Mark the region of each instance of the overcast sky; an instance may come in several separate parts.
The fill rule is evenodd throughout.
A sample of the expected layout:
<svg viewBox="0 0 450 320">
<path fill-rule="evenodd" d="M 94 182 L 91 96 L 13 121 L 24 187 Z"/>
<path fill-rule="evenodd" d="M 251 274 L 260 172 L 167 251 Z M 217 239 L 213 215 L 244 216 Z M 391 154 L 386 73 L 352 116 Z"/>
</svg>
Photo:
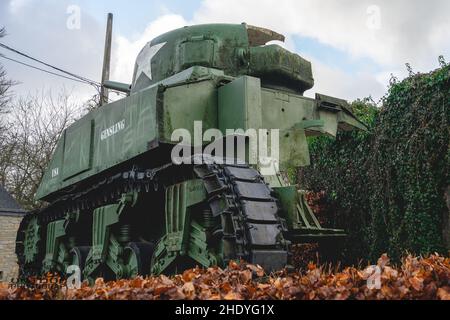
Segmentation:
<svg viewBox="0 0 450 320">
<path fill-rule="evenodd" d="M 428 71 L 438 67 L 438 56 L 442 55 L 450 61 L 450 0 L 411 1 L 405 0 L 243 0 L 172 0 L 93 1 L 89 0 L 0 0 L 0 26 L 6 26 L 8 35 L 0 41 L 6 44 L 59 67 L 98 81 L 101 73 L 106 15 L 109 11 L 114 13 L 114 36 L 112 58 L 112 80 L 130 82 L 136 56 L 145 43 L 161 33 L 186 25 L 217 22 L 236 23 L 246 22 L 253 25 L 269 28 L 287 36 L 285 47 L 312 61 L 316 86 L 306 94 L 310 96 L 317 92 L 352 100 L 370 95 L 377 99 L 384 95 L 391 73 L 402 79 L 407 73 L 405 63 L 410 63 L 415 71 Z M 86 99 L 95 93 L 91 87 L 42 73 L 0 58 L 10 78 L 20 82 L 14 89 L 17 95 L 49 89 L 56 91 L 64 88 L 80 100 Z M 21 57 L 0 48 L 0 54 L 24 61 Z"/>
</svg>

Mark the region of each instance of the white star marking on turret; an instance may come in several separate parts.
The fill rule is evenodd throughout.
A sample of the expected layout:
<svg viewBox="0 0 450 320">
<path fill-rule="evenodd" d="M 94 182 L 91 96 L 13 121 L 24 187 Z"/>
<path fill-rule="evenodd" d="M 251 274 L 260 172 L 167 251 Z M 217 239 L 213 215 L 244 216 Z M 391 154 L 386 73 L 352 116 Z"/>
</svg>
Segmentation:
<svg viewBox="0 0 450 320">
<path fill-rule="evenodd" d="M 151 62 L 153 58 L 157 53 L 167 42 L 160 43 L 152 46 L 150 42 L 148 42 L 139 54 L 136 60 L 137 68 L 136 79 L 138 79 L 141 74 L 142 73 L 143 73 L 148 76 L 151 81 L 152 77 Z"/>
</svg>

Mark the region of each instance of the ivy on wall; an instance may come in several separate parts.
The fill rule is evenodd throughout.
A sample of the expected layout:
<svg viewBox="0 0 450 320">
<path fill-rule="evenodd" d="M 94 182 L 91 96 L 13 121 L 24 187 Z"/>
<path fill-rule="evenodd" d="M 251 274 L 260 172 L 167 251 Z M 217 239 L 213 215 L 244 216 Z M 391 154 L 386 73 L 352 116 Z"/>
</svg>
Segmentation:
<svg viewBox="0 0 450 320">
<path fill-rule="evenodd" d="M 332 227 L 344 227 L 349 234 L 344 255 L 350 260 L 361 258 L 374 259 L 385 252 L 394 258 L 400 258 L 406 251 L 421 254 L 444 251 L 443 232 L 443 216 L 448 213 L 444 193 L 450 184 L 448 173 L 450 155 L 449 148 L 450 116 L 450 66 L 441 61 L 441 68 L 427 74 L 413 74 L 410 69 L 410 76 L 401 82 L 392 79 L 388 94 L 382 99 L 382 107 L 378 108 L 368 100 L 358 100 L 352 104 L 353 111 L 369 128 L 369 132 L 340 132 L 336 140 L 325 137 L 313 138 L 309 141 L 311 154 L 311 166 L 299 170 L 299 180 L 302 188 L 326 192 L 329 210 L 334 218 Z"/>
</svg>

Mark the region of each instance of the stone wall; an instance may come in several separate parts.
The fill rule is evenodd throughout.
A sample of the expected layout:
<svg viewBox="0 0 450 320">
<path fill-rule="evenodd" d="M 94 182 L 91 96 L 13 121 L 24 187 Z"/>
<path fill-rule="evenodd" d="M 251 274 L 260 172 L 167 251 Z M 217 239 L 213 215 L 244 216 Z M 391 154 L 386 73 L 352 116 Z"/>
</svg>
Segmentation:
<svg viewBox="0 0 450 320">
<path fill-rule="evenodd" d="M 13 278 L 17 278 L 18 269 L 17 260 L 15 253 L 15 246 L 16 234 L 20 223 L 22 219 L 22 216 L 16 216 L 0 215 L 0 281 L 9 282 Z"/>
</svg>

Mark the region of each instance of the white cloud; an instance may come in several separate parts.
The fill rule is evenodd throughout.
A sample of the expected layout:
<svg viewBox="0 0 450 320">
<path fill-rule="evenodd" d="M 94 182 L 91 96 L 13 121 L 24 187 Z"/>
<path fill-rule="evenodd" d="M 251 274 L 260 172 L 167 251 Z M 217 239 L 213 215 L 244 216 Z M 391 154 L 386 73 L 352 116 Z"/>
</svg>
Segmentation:
<svg viewBox="0 0 450 320">
<path fill-rule="evenodd" d="M 22 8 L 29 3 L 29 0 L 12 0 L 9 4 L 10 13 L 15 14 L 19 13 Z"/>
<path fill-rule="evenodd" d="M 358 72 L 355 74 L 349 74 L 342 70 L 324 64 L 317 60 L 312 59 L 313 73 L 315 81 L 314 88 L 305 93 L 306 96 L 313 97 L 316 92 L 345 99 L 351 101 L 361 98 L 372 96 L 376 100 L 383 96 L 387 88 L 382 84 L 385 82 L 379 80 L 376 76 L 365 72 Z"/>
<path fill-rule="evenodd" d="M 450 20 L 447 15 L 450 10 L 450 2 L 446 0 L 415 1 L 401 0 L 392 1 L 384 0 L 343 0 L 339 1 L 331 0 L 279 0 L 275 2 L 271 0 L 231 0 L 227 1 L 217 0 L 205 0 L 199 10 L 194 17 L 195 22 L 244 22 L 268 27 L 288 35 L 293 34 L 313 38 L 323 43 L 344 51 L 355 57 L 368 57 L 382 65 L 396 65 L 410 62 L 418 68 L 430 68 L 436 65 L 437 57 L 441 54 L 450 53 L 450 43 L 447 38 L 450 33 Z M 368 23 L 378 19 L 378 11 L 367 11 L 372 5 L 379 9 L 379 29 L 368 28 Z"/>
<path fill-rule="evenodd" d="M 133 40 L 130 40 L 119 34 L 115 39 L 114 48 L 114 60 L 112 68 L 112 79 L 127 83 L 131 83 L 134 67 L 134 63 L 138 54 L 145 44 L 154 38 L 168 31 L 185 26 L 187 22 L 182 16 L 168 13 L 151 22 L 141 35 L 140 35 Z"/>
</svg>

